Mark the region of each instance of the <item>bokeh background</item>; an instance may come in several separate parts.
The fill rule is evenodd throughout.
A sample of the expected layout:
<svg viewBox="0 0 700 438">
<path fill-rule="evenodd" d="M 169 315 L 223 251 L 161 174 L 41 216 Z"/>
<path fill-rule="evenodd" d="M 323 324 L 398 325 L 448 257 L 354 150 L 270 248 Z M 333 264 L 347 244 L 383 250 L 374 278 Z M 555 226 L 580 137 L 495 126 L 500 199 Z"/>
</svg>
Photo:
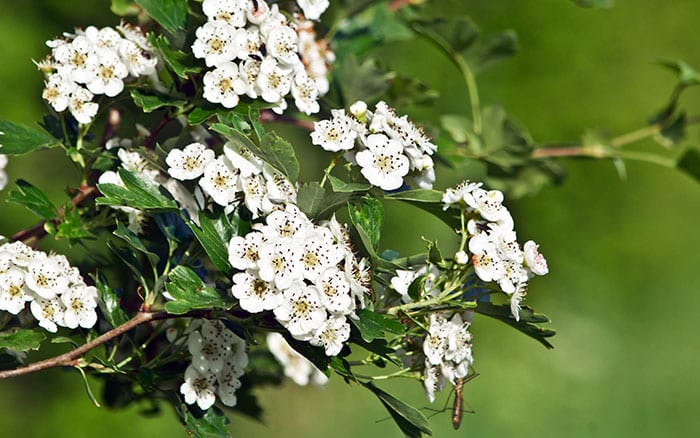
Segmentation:
<svg viewBox="0 0 700 438">
<path fill-rule="evenodd" d="M 549 262 L 550 275 L 532 281 L 528 303 L 551 317 L 558 332 L 551 351 L 497 322 L 478 317 L 473 323 L 475 364 L 480 376 L 465 387 L 465 401 L 476 414 L 466 414 L 460 430 L 453 432 L 448 411 L 431 417 L 436 436 L 691 436 L 700 432 L 700 347 L 696 332 L 700 302 L 700 230 L 700 184 L 678 171 L 630 162 L 626 182 L 620 179 L 611 163 L 591 160 L 566 160 L 569 175 L 562 186 L 545 189 L 538 195 L 510 202 L 520 240 L 536 239 Z M 601 128 L 615 135 L 640 127 L 663 103 L 676 79 L 651 63 L 658 58 L 680 58 L 700 67 L 699 2 L 692 0 L 618 0 L 611 10 L 582 10 L 568 0 L 434 1 L 438 8 L 468 13 L 486 31 L 514 28 L 521 38 L 521 53 L 479 77 L 483 103 L 501 103 L 542 142 L 575 140 L 588 128 Z M 185 436 L 173 413 L 166 409 L 156 417 L 142 417 L 138 406 L 119 413 L 93 407 L 76 372 L 52 370 L 0 384 L 0 436 L 58 437 Z M 0 0 L 0 117 L 26 123 L 36 121 L 45 110 L 40 98 L 41 76 L 30 62 L 48 53 L 43 41 L 79 25 L 116 25 L 117 18 L 109 14 L 109 1 L 48 0 L 20 1 Z M 236 436 L 294 436 L 314 437 L 401 436 L 376 399 L 366 391 L 334 379 L 327 388 L 299 388 L 288 382 L 282 389 L 264 389 L 257 394 L 267 411 L 263 425 L 234 414 L 231 428 Z M 384 58 L 408 74 L 416 75 L 441 93 L 436 105 L 444 113 L 466 113 L 468 99 L 455 70 L 444 59 L 427 57 L 427 45 L 413 42 L 381 48 Z M 10 160 L 8 170 L 11 180 L 26 177 L 59 200 L 72 174 L 59 153 Z M 415 210 L 391 208 L 387 214 L 396 232 L 383 238 L 384 247 L 408 251 L 421 249 L 419 234 L 436 237 L 447 245 L 451 235 L 443 226 L 415 230 Z M 8 235 L 35 220 L 20 209 L 3 203 L 0 207 L 0 233 Z M 382 386 L 419 407 L 428 405 L 418 384 L 403 380 Z M 700 112 L 700 95 L 693 89 L 682 100 L 691 115 Z M 439 189 L 461 176 L 438 170 Z M 414 118 L 435 117 L 438 110 L 415 110 Z M 432 407 L 440 410 L 449 395 L 445 392 Z M 642 150 L 659 150 L 652 142 L 640 144 Z M 697 145 L 698 131 L 690 130 L 690 142 Z"/>
</svg>

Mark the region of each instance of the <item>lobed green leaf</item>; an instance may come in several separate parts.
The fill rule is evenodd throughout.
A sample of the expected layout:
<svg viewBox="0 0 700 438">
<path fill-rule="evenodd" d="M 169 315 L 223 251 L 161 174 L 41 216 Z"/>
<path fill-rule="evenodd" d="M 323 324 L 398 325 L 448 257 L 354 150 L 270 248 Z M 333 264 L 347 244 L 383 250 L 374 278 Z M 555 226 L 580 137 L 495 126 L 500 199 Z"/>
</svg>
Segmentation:
<svg viewBox="0 0 700 438">
<path fill-rule="evenodd" d="M 50 148 L 59 146 L 61 142 L 47 132 L 23 124 L 2 120 L 0 123 L 0 154 L 11 155 L 20 155 L 44 148 Z"/>
<path fill-rule="evenodd" d="M 169 281 L 166 285 L 167 292 L 175 299 L 166 303 L 164 307 L 167 312 L 173 314 L 184 314 L 191 310 L 200 309 L 228 309 L 232 306 L 232 302 L 228 295 L 219 291 L 212 287 L 206 286 L 199 276 L 189 268 L 181 265 L 173 269 L 168 275 Z"/>
<path fill-rule="evenodd" d="M 58 210 L 55 206 L 42 191 L 29 183 L 20 179 L 16 183 L 17 188 L 10 192 L 7 201 L 15 203 L 24 206 L 45 220 L 49 221 L 58 217 Z"/>
<path fill-rule="evenodd" d="M 46 337 L 45 333 L 37 329 L 16 329 L 18 330 L 0 333 L 0 349 L 6 348 L 11 350 L 20 351 L 37 350 L 40 346 L 41 343 Z"/>
<path fill-rule="evenodd" d="M 171 33 L 175 33 L 179 31 L 184 31 L 186 27 L 188 7 L 187 0 L 135 0 L 137 4 L 143 8 L 145 12 L 157 22 L 166 30 Z"/>
<path fill-rule="evenodd" d="M 358 320 L 351 319 L 358 329 L 363 340 L 369 343 L 378 338 L 383 338 L 386 333 L 401 335 L 405 333 L 405 327 L 399 322 L 395 320 L 367 309 L 361 309 L 357 311 Z"/>
</svg>

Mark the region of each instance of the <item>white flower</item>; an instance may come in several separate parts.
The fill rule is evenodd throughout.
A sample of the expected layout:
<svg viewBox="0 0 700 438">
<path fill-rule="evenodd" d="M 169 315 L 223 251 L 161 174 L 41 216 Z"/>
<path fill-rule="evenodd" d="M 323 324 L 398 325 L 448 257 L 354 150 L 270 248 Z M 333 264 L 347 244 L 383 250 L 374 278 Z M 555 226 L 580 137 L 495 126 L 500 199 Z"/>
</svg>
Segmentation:
<svg viewBox="0 0 700 438">
<path fill-rule="evenodd" d="M 69 106 L 71 94 L 76 87 L 75 82 L 66 79 L 63 75 L 56 73 L 50 75 L 45 83 L 45 89 L 43 90 L 42 97 L 52 106 L 55 111 L 60 112 L 65 111 Z"/>
<path fill-rule="evenodd" d="M 86 83 L 91 76 L 97 62 L 97 55 L 94 49 L 93 43 L 86 36 L 82 35 L 76 37 L 73 41 L 56 46 L 51 52 L 58 63 L 57 67 L 58 72 L 76 82 L 82 83 Z"/>
<path fill-rule="evenodd" d="M 267 335 L 267 345 L 270 351 L 283 366 L 285 375 L 290 378 L 297 384 L 303 386 L 307 385 L 311 382 L 318 384 L 325 384 L 329 379 L 313 365 L 310 361 L 290 347 L 289 345 L 281 334 L 272 332 Z"/>
<path fill-rule="evenodd" d="M 182 150 L 176 149 L 172 149 L 168 154 L 165 160 L 169 167 L 168 172 L 172 177 L 181 180 L 189 180 L 197 178 L 203 174 L 205 168 L 209 162 L 213 161 L 215 157 L 214 151 L 199 143 L 191 143 Z"/>
<path fill-rule="evenodd" d="M 423 351 L 426 357 L 426 360 L 432 365 L 439 365 L 443 362 L 444 356 L 448 346 L 447 343 L 448 330 L 447 323 L 443 317 L 434 313 L 430 315 L 430 321 L 429 332 L 423 343 Z"/>
<path fill-rule="evenodd" d="M 305 17 L 311 20 L 318 20 L 322 14 L 329 6 L 329 0 L 297 0 L 297 3 L 302 10 Z"/>
<path fill-rule="evenodd" d="M 218 65 L 222 63 L 234 60 L 241 47 L 242 38 L 245 38 L 244 31 L 242 35 L 237 29 L 222 21 L 209 21 L 196 30 L 196 39 L 192 46 L 193 55 L 197 58 L 204 58 L 207 66 L 209 67 Z"/>
<path fill-rule="evenodd" d="M 368 108 L 366 102 L 362 101 L 357 101 L 349 107 L 350 113 L 354 115 L 358 120 L 363 121 L 367 112 Z"/>
<path fill-rule="evenodd" d="M 429 365 L 426 360 L 426 364 L 423 377 L 426 396 L 431 404 L 435 399 L 435 393 L 442 390 L 444 388 L 446 380 L 442 374 L 440 366 Z"/>
<path fill-rule="evenodd" d="M 296 189 L 285 176 L 268 165 L 263 165 L 263 174 L 266 184 L 267 198 L 276 203 L 296 203 Z"/>
<path fill-rule="evenodd" d="M 275 286 L 281 289 L 285 289 L 291 286 L 294 281 L 301 280 L 302 274 L 300 259 L 301 248 L 297 245 L 286 245 L 279 243 L 275 244 L 266 244 L 260 248 L 258 265 L 260 278 L 268 282 L 274 282 Z"/>
<path fill-rule="evenodd" d="M 252 58 L 248 58 L 239 67 L 239 75 L 246 85 L 246 95 L 253 99 L 257 99 L 261 92 L 257 82 L 260 72 L 262 61 Z"/>
<path fill-rule="evenodd" d="M 259 248 L 266 241 L 262 233 L 253 231 L 249 233 L 244 237 L 236 236 L 231 239 L 228 246 L 229 262 L 236 269 L 243 270 L 253 268 L 257 268 L 257 264 L 259 260 Z"/>
<path fill-rule="evenodd" d="M 350 150 L 354 148 L 356 139 L 358 134 L 353 128 L 351 121 L 342 111 L 336 112 L 331 120 L 325 120 L 314 122 L 314 130 L 311 134 L 312 143 L 320 146 L 325 150 L 335 152 L 343 150 Z"/>
<path fill-rule="evenodd" d="M 204 372 L 209 371 L 213 373 L 217 373 L 223 369 L 224 361 L 228 354 L 230 349 L 225 340 L 215 336 L 203 336 L 199 331 L 193 331 L 188 338 L 188 349 L 192 356 L 192 366 L 200 372 Z"/>
<path fill-rule="evenodd" d="M 24 309 L 26 302 L 34 299 L 25 285 L 25 274 L 22 270 L 15 268 L 11 268 L 7 272 L 0 273 L 0 309 L 5 310 L 15 315 Z"/>
<path fill-rule="evenodd" d="M 274 26 L 269 32 L 266 39 L 266 49 L 269 55 L 286 64 L 293 64 L 299 61 L 297 44 L 298 40 L 297 33 L 291 28 L 287 26 Z"/>
<path fill-rule="evenodd" d="M 42 298 L 37 298 L 31 302 L 30 307 L 32 315 L 39 321 L 39 325 L 48 331 L 53 333 L 57 332 L 58 328 L 57 325 L 64 325 L 63 323 L 64 311 L 65 309 L 60 301 L 56 299 L 47 300 Z"/>
<path fill-rule="evenodd" d="M 444 193 L 442 199 L 444 205 L 443 209 L 446 210 L 450 206 L 462 202 L 466 202 L 465 197 L 475 190 L 481 187 L 482 183 L 472 183 L 466 180 L 459 184 L 454 188 L 448 188 Z"/>
<path fill-rule="evenodd" d="M 111 27 L 107 27 L 99 29 L 94 26 L 88 26 L 84 31 L 84 35 L 93 43 L 96 49 L 116 49 L 122 40 L 121 36 Z"/>
<path fill-rule="evenodd" d="M 180 386 L 180 391 L 184 396 L 186 404 L 192 404 L 197 403 L 200 409 L 206 410 L 212 406 L 216 400 L 215 389 L 216 375 L 208 371 L 202 372 L 198 371 L 193 365 L 189 365 L 185 372 L 185 382 Z"/>
<path fill-rule="evenodd" d="M 320 346 L 322 345 L 325 349 L 326 356 L 335 356 L 341 352 L 344 342 L 348 340 L 350 335 L 350 327 L 345 317 L 333 317 L 326 320 L 316 331 L 313 338 L 309 341 L 313 345 Z"/>
<path fill-rule="evenodd" d="M 214 103 L 219 103 L 226 108 L 232 108 L 238 105 L 240 99 L 239 95 L 245 94 L 247 87 L 245 81 L 239 77 L 238 66 L 231 62 L 223 62 L 218 64 L 215 70 L 207 72 L 203 77 L 204 88 L 203 97 L 208 101 Z"/>
<path fill-rule="evenodd" d="M 302 284 L 295 284 L 284 291 L 284 300 L 282 304 L 274 310 L 274 314 L 277 320 L 287 328 L 292 336 L 296 339 L 307 340 L 311 338 L 314 331 L 318 329 L 326 319 L 326 311 L 322 306 L 317 292 L 315 288 L 305 286 Z"/>
<path fill-rule="evenodd" d="M 85 328 L 90 328 L 94 326 L 97 321 L 97 315 L 96 311 L 97 303 L 97 291 L 95 287 L 82 285 L 81 286 L 73 287 L 61 295 L 61 300 L 65 306 L 64 319 L 63 325 L 69 328 L 75 328 L 79 326 Z"/>
<path fill-rule="evenodd" d="M 91 70 L 91 74 L 86 83 L 87 87 L 89 91 L 95 94 L 104 94 L 109 97 L 113 97 L 120 93 L 124 87 L 123 79 L 127 76 L 129 72 L 127 66 L 120 60 L 115 51 L 111 50 L 105 50 L 100 52 L 95 67 Z"/>
<path fill-rule="evenodd" d="M 228 141 L 224 146 L 224 153 L 234 167 L 238 169 L 241 175 L 245 177 L 260 174 L 263 168 L 263 161 L 247 148 L 243 146 L 238 146 Z"/>
<path fill-rule="evenodd" d="M 484 281 L 497 281 L 504 277 L 505 273 L 505 267 L 496 247 L 489 239 L 487 233 L 480 233 L 469 239 L 469 249 L 473 255 L 472 260 L 477 276 Z"/>
<path fill-rule="evenodd" d="M 548 269 L 547 262 L 543 255 L 538 251 L 539 246 L 534 241 L 530 240 L 525 243 L 523 248 L 524 252 L 525 262 L 528 268 L 536 275 L 544 275 L 548 273 Z"/>
<path fill-rule="evenodd" d="M 372 134 L 367 137 L 366 145 L 367 149 L 357 153 L 355 159 L 361 168 L 362 175 L 372 184 L 386 190 L 394 190 L 400 188 L 403 183 L 403 177 L 409 172 L 409 164 L 408 159 L 403 153 L 403 146 L 397 141 L 389 138 L 382 134 Z"/>
<path fill-rule="evenodd" d="M 25 277 L 25 281 L 28 288 L 42 298 L 47 299 L 53 299 L 59 294 L 64 293 L 68 286 L 68 280 L 63 274 L 63 269 L 53 260 L 47 257 L 39 259 L 35 258 L 27 265 L 27 273 Z"/>
<path fill-rule="evenodd" d="M 134 41 L 123 39 L 120 43 L 118 49 L 121 60 L 127 67 L 130 74 L 135 77 L 150 75 L 155 73 L 158 59 L 152 54 L 147 52 Z"/>
<path fill-rule="evenodd" d="M 480 188 L 477 188 L 470 192 L 464 194 L 464 200 L 467 204 L 478 212 L 487 221 L 500 223 L 507 228 L 513 228 L 513 222 L 510 213 L 505 206 L 502 205 L 503 199 L 502 191 L 494 190 L 487 191 Z"/>
<path fill-rule="evenodd" d="M 284 298 L 281 291 L 277 289 L 274 285 L 246 272 L 234 274 L 233 278 L 232 295 L 237 298 L 242 309 L 252 313 L 257 313 L 266 310 L 273 310 L 281 304 Z"/>
<path fill-rule="evenodd" d="M 225 156 L 219 156 L 218 158 L 208 163 L 205 168 L 203 176 L 198 182 L 204 192 L 210 196 L 216 203 L 222 206 L 226 206 L 235 200 L 238 190 L 239 178 L 236 170 Z"/>
<path fill-rule="evenodd" d="M 79 86 L 76 86 L 73 90 L 70 96 L 68 108 L 75 119 L 81 124 L 88 124 L 97 113 L 99 104 L 92 102 L 93 94 L 86 89 Z"/>
<path fill-rule="evenodd" d="M 316 286 L 320 293 L 321 301 L 323 305 L 329 312 L 336 313 L 348 314 L 354 311 L 354 301 L 350 293 L 350 285 L 343 272 L 334 267 L 329 267 L 320 275 L 316 282 Z"/>
<path fill-rule="evenodd" d="M 246 8 L 248 1 L 246 0 L 204 0 L 202 3 L 202 8 L 205 15 L 212 21 L 222 21 L 233 27 L 243 27 L 246 23 Z"/>
<path fill-rule="evenodd" d="M 246 176 L 241 175 L 240 180 L 241 189 L 244 195 L 244 202 L 249 211 L 252 213 L 254 218 L 257 218 L 262 213 L 269 213 L 273 207 L 272 203 L 267 195 L 265 180 L 263 176 L 259 174 Z"/>
<path fill-rule="evenodd" d="M 520 318 L 519 313 L 521 309 L 521 304 L 527 294 L 527 283 L 520 283 L 512 294 L 510 298 L 510 306 L 511 312 L 515 319 L 519 322 Z"/>
<path fill-rule="evenodd" d="M 407 303 L 412 301 L 411 297 L 408 294 L 408 290 L 410 286 L 417 277 L 421 274 L 419 271 L 401 270 L 396 270 L 396 276 L 392 277 L 390 283 L 392 288 L 402 296 L 402 302 Z"/>
<path fill-rule="evenodd" d="M 308 115 L 316 113 L 321 109 L 317 101 L 318 99 L 319 92 L 315 81 L 304 72 L 296 74 L 292 83 L 291 91 L 294 98 L 296 107 L 302 112 Z"/>
<path fill-rule="evenodd" d="M 13 242 L 3 245 L 3 252 L 9 253 L 12 257 L 12 263 L 21 267 L 27 267 L 36 257 L 45 256 L 41 253 L 33 250 L 32 248 L 20 241 Z"/>
<path fill-rule="evenodd" d="M 260 65 L 260 70 L 257 79 L 257 84 L 259 88 L 262 99 L 271 103 L 277 103 L 281 101 L 283 97 L 289 93 L 292 81 L 292 69 L 285 65 L 279 63 L 274 58 L 267 56 Z"/>
</svg>

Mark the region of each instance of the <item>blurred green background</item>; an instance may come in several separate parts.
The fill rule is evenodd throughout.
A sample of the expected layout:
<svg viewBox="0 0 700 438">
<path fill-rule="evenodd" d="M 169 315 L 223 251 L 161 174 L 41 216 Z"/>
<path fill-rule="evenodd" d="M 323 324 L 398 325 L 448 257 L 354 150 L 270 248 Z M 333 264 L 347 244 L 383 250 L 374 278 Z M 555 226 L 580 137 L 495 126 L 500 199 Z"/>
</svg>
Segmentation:
<svg viewBox="0 0 700 438">
<path fill-rule="evenodd" d="M 458 433 L 452 430 L 448 411 L 430 418 L 437 436 L 688 436 L 700 432 L 700 346 L 694 334 L 700 302 L 698 271 L 700 185 L 678 172 L 649 165 L 630 163 L 627 181 L 621 181 L 611 163 L 588 160 L 564 162 L 570 173 L 563 186 L 548 188 L 536 196 L 509 202 L 520 240 L 536 239 L 549 262 L 550 275 L 532 281 L 528 303 L 551 317 L 558 332 L 551 351 L 499 323 L 477 317 L 473 324 L 475 365 L 480 376 L 465 387 L 465 403 L 477 413 L 466 415 Z M 700 5 L 697 1 L 618 0 L 611 10 L 582 10 L 568 0 L 434 1 L 442 9 L 468 13 L 487 32 L 513 27 L 520 36 L 522 52 L 479 77 L 483 103 L 500 103 L 541 142 L 577 139 L 586 128 L 603 128 L 616 135 L 639 127 L 662 105 L 675 81 L 671 74 L 651 64 L 658 58 L 680 58 L 700 67 L 698 24 Z M 39 437 L 185 436 L 172 411 L 153 418 L 140 417 L 136 407 L 122 413 L 95 408 L 86 396 L 77 373 L 51 370 L 0 384 L 0 426 L 3 436 Z M 0 117 L 26 123 L 38 120 L 44 109 L 40 97 L 41 77 L 29 60 L 46 56 L 44 41 L 77 25 L 116 25 L 117 19 L 109 14 L 109 1 L 48 0 L 19 2 L 0 0 Z M 262 425 L 234 415 L 231 428 L 236 436 L 297 436 L 312 437 L 401 436 L 372 394 L 334 378 L 328 388 L 298 388 L 291 384 L 258 392 L 267 413 Z M 468 99 L 455 69 L 443 59 L 426 56 L 427 46 L 417 42 L 382 48 L 384 58 L 408 74 L 414 74 L 441 92 L 437 105 L 445 113 L 466 113 Z M 71 176 L 59 153 L 10 160 L 8 170 L 11 180 L 31 175 L 32 182 L 59 199 Z M 416 216 L 415 210 L 391 208 L 387 214 L 396 232 L 383 238 L 384 247 L 408 251 L 421 250 L 420 234 L 437 238 L 447 247 L 453 236 L 441 225 L 417 231 L 407 218 Z M 3 204 L 0 211 L 0 232 L 7 235 L 35 220 L 20 209 Z M 411 381 L 401 381 L 382 386 L 418 407 L 427 406 L 421 387 Z M 693 89 L 682 99 L 691 114 L 700 113 L 700 95 Z M 438 170 L 438 189 L 470 175 L 457 175 Z M 413 112 L 416 119 L 436 113 L 432 109 Z M 445 391 L 433 407 L 440 409 L 448 396 Z M 697 143 L 697 130 L 690 130 L 690 143 Z M 657 150 L 651 143 L 639 145 L 642 149 Z"/>
</svg>

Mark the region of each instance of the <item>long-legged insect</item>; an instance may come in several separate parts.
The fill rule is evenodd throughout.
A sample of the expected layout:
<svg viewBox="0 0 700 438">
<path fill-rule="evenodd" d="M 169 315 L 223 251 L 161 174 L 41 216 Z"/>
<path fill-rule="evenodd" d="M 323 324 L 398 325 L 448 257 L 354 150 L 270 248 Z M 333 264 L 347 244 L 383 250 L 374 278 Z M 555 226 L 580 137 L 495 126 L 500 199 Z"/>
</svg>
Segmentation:
<svg viewBox="0 0 700 438">
<path fill-rule="evenodd" d="M 453 427 L 456 431 L 460 427 L 463 415 L 463 396 L 462 392 L 464 383 L 462 379 L 458 377 L 454 386 L 454 399 L 453 403 L 452 416 L 451 418 Z"/>
</svg>

